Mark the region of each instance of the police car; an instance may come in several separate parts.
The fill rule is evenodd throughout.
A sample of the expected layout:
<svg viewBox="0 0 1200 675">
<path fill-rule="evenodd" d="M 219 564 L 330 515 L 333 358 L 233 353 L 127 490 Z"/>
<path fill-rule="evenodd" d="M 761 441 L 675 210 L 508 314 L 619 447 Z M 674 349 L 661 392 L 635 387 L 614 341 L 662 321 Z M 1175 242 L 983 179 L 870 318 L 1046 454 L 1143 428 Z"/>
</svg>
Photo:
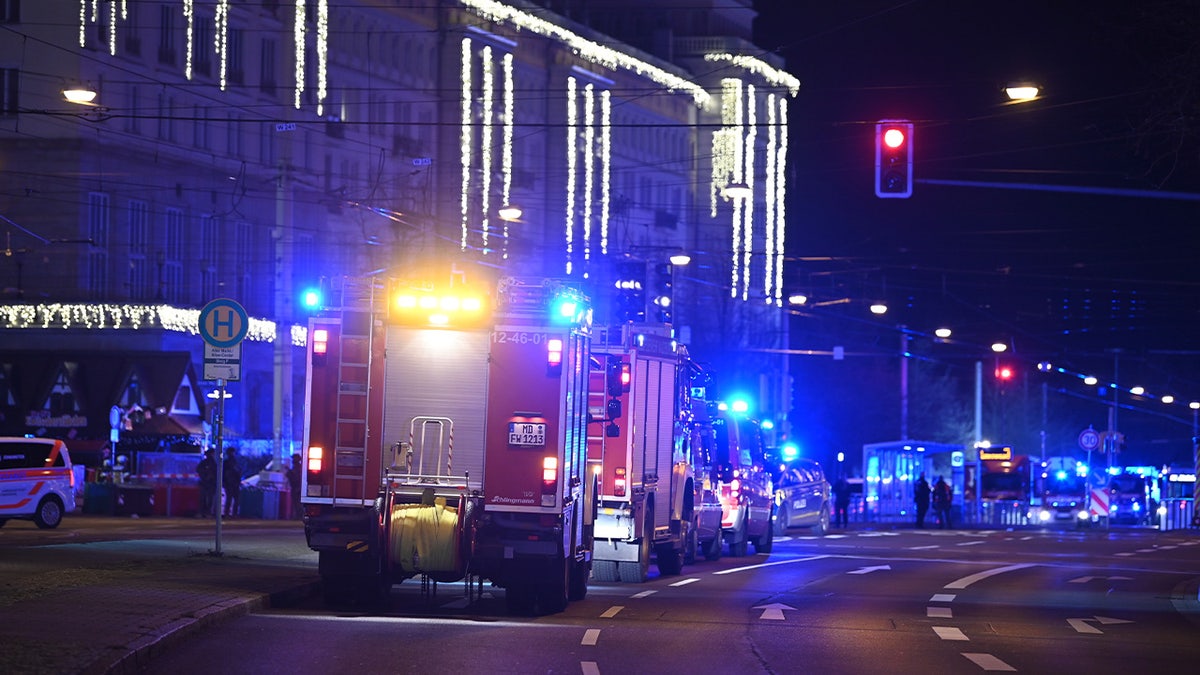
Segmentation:
<svg viewBox="0 0 1200 675">
<path fill-rule="evenodd" d="M 830 497 L 831 487 L 820 464 L 814 460 L 796 459 L 789 463 L 781 470 L 776 482 L 775 502 L 776 506 L 774 528 L 776 534 L 783 535 L 789 528 L 806 527 L 819 536 L 824 536 L 829 530 L 831 508 Z"/>
</svg>

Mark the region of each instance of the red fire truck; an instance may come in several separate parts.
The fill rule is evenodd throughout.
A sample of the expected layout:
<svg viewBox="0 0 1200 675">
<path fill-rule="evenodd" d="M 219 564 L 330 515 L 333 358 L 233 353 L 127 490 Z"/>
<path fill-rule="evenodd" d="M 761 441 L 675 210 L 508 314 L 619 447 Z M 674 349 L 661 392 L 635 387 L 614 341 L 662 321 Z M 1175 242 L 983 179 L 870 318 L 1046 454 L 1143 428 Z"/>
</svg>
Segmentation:
<svg viewBox="0 0 1200 675">
<path fill-rule="evenodd" d="M 597 331 L 593 351 L 590 397 L 591 424 L 588 440 L 588 460 L 600 478 L 593 575 L 599 581 L 645 582 L 652 553 L 663 576 L 679 574 L 685 561 L 694 561 L 700 534 L 698 499 L 703 497 L 693 471 L 690 393 L 686 350 L 675 341 L 669 326 L 627 324 Z M 719 531 L 719 524 L 709 524 L 710 535 Z"/>
<path fill-rule="evenodd" d="M 343 281 L 334 306 L 310 321 L 302 498 L 307 545 L 319 553 L 319 568 L 328 602 L 386 597 L 392 583 L 419 576 L 437 581 L 486 578 L 504 589 L 510 612 L 560 612 L 570 600 L 585 597 L 592 561 L 593 489 L 586 472 L 587 394 L 591 311 L 582 295 L 555 281 L 505 278 L 489 293 L 474 293 L 462 286 L 449 293 L 429 286 Z"/>
</svg>

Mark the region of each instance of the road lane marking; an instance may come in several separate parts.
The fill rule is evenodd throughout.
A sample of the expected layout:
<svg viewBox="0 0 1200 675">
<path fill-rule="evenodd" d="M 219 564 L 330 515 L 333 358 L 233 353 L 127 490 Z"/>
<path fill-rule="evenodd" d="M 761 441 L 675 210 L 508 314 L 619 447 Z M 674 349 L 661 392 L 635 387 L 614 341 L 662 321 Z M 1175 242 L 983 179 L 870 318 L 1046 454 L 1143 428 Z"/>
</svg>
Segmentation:
<svg viewBox="0 0 1200 675">
<path fill-rule="evenodd" d="M 623 606 L 613 606 L 600 615 L 600 618 L 612 618 L 616 616 L 623 608 Z"/>
<path fill-rule="evenodd" d="M 1120 576 L 1083 576 L 1071 580 L 1067 583 L 1087 583 L 1093 580 L 1099 579 L 1104 580 L 1132 580 L 1132 577 Z"/>
<path fill-rule="evenodd" d="M 597 644 L 600 633 L 600 629 L 587 629 L 585 632 L 580 645 L 589 646 L 594 646 Z"/>
<path fill-rule="evenodd" d="M 953 602 L 956 598 L 956 594 L 933 594 L 928 602 L 947 602 L 945 603 Z"/>
<path fill-rule="evenodd" d="M 1091 625 L 1086 622 L 1093 621 L 1103 625 L 1108 625 L 1132 623 L 1132 621 L 1108 617 L 1095 616 L 1088 618 L 1075 618 L 1067 619 L 1068 624 L 1079 633 L 1090 634 L 1103 634 L 1100 629 Z"/>
<path fill-rule="evenodd" d="M 933 545 L 929 545 L 917 546 L 909 547 L 909 550 L 923 550 L 936 549 L 940 547 L 940 545 L 935 544 Z"/>
<path fill-rule="evenodd" d="M 952 609 L 948 607 L 943 607 L 927 606 L 927 618 L 946 618 L 948 619 L 953 618 Z"/>
<path fill-rule="evenodd" d="M 1158 550 L 1171 550 L 1177 548 L 1177 546 L 1175 545 L 1163 545 L 1158 547 Z"/>
<path fill-rule="evenodd" d="M 1036 566 L 1033 564 L 1015 564 L 977 573 L 963 577 L 944 586 L 945 589 L 964 589 L 977 582 L 995 575 Z"/>
<path fill-rule="evenodd" d="M 633 599 L 638 599 L 646 597 L 655 594 L 658 590 L 647 590 L 635 594 L 629 597 Z"/>
<path fill-rule="evenodd" d="M 599 675 L 600 671 L 596 662 L 586 661 L 581 662 L 581 669 L 582 675 Z"/>
<path fill-rule="evenodd" d="M 1141 549 L 1137 549 L 1136 552 L 1139 553 L 1152 553 L 1156 551 L 1156 549 L 1152 548 L 1145 548 Z"/>
<path fill-rule="evenodd" d="M 700 581 L 700 578 L 688 578 L 670 584 L 671 587 L 679 587 L 684 586 Z"/>
<path fill-rule="evenodd" d="M 713 572 L 714 575 L 723 575 L 752 570 L 780 565 L 824 559 L 831 556 L 825 555 L 817 555 L 806 557 L 772 562 L 746 566 Z"/>
<path fill-rule="evenodd" d="M 962 655 L 973 662 L 982 669 L 988 671 L 1009 671 L 1014 672 L 1017 670 L 991 654 L 981 653 L 962 653 Z"/>
<path fill-rule="evenodd" d="M 1033 536 L 1026 536 L 1020 538 L 1020 541 L 1026 541 L 1030 540 L 1034 538 Z"/>
<path fill-rule="evenodd" d="M 1114 554 L 1115 556 L 1126 557 L 1135 555 L 1135 553 L 1133 552 L 1118 552 Z"/>
<path fill-rule="evenodd" d="M 859 568 L 859 569 L 847 572 L 847 574 L 856 575 L 863 575 L 878 571 L 890 571 L 892 568 L 888 565 L 882 565 L 878 566 L 871 566 Z"/>
<path fill-rule="evenodd" d="M 959 628 L 953 627 L 934 626 L 933 630 L 940 639 L 950 641 L 969 641 L 969 639 Z"/>
<path fill-rule="evenodd" d="M 796 608 L 780 603 L 773 603 L 768 605 L 755 606 L 753 609 L 764 609 L 763 613 L 758 617 L 762 620 L 785 620 L 784 614 L 784 610 L 795 610 Z"/>
<path fill-rule="evenodd" d="M 955 545 L 960 546 L 969 546 L 981 544 L 986 543 L 981 540 L 973 540 L 975 541 L 962 542 Z"/>
</svg>

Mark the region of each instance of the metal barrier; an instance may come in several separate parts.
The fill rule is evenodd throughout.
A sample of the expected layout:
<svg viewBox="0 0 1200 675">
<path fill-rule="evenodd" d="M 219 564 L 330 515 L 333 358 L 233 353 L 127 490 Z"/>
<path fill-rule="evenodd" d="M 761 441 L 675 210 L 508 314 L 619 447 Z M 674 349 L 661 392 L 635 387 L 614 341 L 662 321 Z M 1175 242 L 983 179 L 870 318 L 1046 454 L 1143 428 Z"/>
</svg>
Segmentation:
<svg viewBox="0 0 1200 675">
<path fill-rule="evenodd" d="M 1002 501 L 984 501 L 981 505 L 979 521 L 975 524 L 982 526 L 1022 526 L 1030 524 L 1029 515 L 1030 505 L 1022 502 Z"/>
<path fill-rule="evenodd" d="M 1162 531 L 1193 528 L 1194 498 L 1169 498 L 1163 500 L 1160 505 L 1160 512 L 1158 516 L 1158 528 Z"/>
</svg>

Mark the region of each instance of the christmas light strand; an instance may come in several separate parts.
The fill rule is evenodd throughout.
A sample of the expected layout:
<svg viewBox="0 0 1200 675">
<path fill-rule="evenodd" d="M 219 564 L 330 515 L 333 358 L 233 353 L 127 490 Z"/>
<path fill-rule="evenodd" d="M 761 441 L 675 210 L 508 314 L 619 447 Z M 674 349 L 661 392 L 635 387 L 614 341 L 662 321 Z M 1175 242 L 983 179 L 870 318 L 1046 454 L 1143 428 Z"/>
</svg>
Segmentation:
<svg viewBox="0 0 1200 675">
<path fill-rule="evenodd" d="M 485 256 L 489 253 L 490 200 L 492 181 L 493 148 L 494 96 L 495 79 L 492 46 L 484 46 L 480 54 L 482 70 L 481 86 L 482 112 L 483 122 L 480 132 L 481 172 L 481 209 L 482 251 Z"/>
<path fill-rule="evenodd" d="M 297 110 L 301 108 L 302 102 L 302 95 L 305 89 L 305 73 L 304 68 L 306 56 L 306 34 L 305 11 L 305 0 L 295 0 L 293 20 L 294 62 L 294 76 L 295 80 L 294 97 L 294 106 Z"/>
<path fill-rule="evenodd" d="M 464 38 L 461 43 L 460 54 L 461 105 L 460 116 L 460 150 L 461 168 L 460 201 L 461 233 L 460 250 L 467 251 L 469 231 L 469 215 L 471 176 L 472 117 L 472 41 L 468 38 Z"/>
<path fill-rule="evenodd" d="M 513 166 L 513 145 L 515 102 L 514 65 L 512 53 L 505 53 L 502 62 L 504 84 L 503 101 L 504 115 L 501 166 L 502 164 L 502 206 L 506 207 L 511 206 L 511 193 Z M 509 221 L 503 220 L 503 246 L 502 255 L 503 259 L 508 259 Z"/>
<path fill-rule="evenodd" d="M 709 62 L 727 62 L 735 66 L 762 77 L 773 86 L 785 87 L 793 97 L 797 95 L 800 83 L 796 77 L 784 71 L 778 69 L 755 57 L 746 55 L 737 55 L 725 53 L 709 53 L 704 55 L 704 59 Z"/>
<path fill-rule="evenodd" d="M 32 304 L 0 305 L 0 329 L 29 329 L 146 330 L 157 329 L 199 335 L 198 325 L 200 310 L 179 308 L 168 305 L 155 305 L 46 303 Z M 268 320 L 250 318 L 246 340 L 258 342 L 273 342 L 276 337 L 276 323 Z"/>
</svg>

